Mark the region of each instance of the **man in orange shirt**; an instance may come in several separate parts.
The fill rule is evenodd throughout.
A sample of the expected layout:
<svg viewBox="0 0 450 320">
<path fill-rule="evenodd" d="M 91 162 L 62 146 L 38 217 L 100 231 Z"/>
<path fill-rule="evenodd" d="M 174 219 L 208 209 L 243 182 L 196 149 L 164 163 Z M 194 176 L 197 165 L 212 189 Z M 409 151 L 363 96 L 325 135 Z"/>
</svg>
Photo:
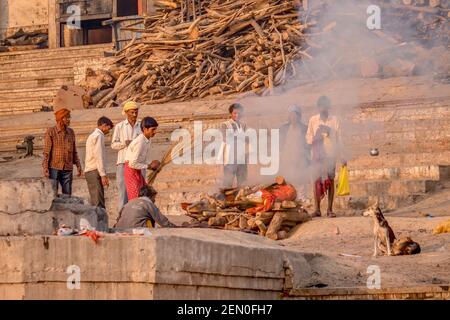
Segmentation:
<svg viewBox="0 0 450 320">
<path fill-rule="evenodd" d="M 56 126 L 47 129 L 44 140 L 43 161 L 43 173 L 45 177 L 55 180 L 56 190 L 58 189 L 58 183 L 61 185 L 62 193 L 70 196 L 72 194 L 73 166 L 76 165 L 79 177 L 82 176 L 82 170 L 76 147 L 76 143 L 74 131 L 69 127 L 70 123 L 70 111 L 64 108 L 55 112 Z"/>
</svg>

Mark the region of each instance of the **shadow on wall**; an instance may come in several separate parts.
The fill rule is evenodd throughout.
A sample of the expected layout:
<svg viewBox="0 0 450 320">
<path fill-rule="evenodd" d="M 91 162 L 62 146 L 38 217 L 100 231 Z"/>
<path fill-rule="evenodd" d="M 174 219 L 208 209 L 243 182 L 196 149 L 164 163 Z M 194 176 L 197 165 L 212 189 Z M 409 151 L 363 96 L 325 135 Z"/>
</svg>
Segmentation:
<svg viewBox="0 0 450 320">
<path fill-rule="evenodd" d="M 6 36 L 6 32 L 8 27 L 9 19 L 9 10 L 8 1 L 10 0 L 0 0 L 0 40 L 3 40 Z"/>
</svg>

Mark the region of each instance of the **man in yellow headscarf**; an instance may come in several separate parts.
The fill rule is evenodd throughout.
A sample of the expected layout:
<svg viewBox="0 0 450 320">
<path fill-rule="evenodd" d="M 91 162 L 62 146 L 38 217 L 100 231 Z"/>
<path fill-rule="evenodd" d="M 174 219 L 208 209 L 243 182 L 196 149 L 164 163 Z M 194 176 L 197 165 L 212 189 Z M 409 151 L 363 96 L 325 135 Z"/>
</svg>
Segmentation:
<svg viewBox="0 0 450 320">
<path fill-rule="evenodd" d="M 138 136 L 142 133 L 140 122 L 138 120 L 139 104 L 133 101 L 128 101 L 123 106 L 122 114 L 126 116 L 125 120 L 119 123 L 114 127 L 114 131 L 112 139 L 111 148 L 118 151 L 116 171 L 116 178 L 118 190 L 118 210 L 119 212 L 128 201 L 124 177 L 124 168 L 126 151 L 130 143 Z"/>
</svg>

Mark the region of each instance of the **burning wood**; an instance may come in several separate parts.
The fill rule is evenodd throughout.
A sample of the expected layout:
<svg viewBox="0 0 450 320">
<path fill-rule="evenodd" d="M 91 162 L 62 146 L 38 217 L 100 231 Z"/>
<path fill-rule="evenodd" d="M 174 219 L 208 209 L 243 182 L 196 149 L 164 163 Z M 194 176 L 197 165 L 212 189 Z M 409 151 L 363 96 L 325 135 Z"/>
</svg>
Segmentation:
<svg viewBox="0 0 450 320">
<path fill-rule="evenodd" d="M 204 194 L 200 201 L 191 204 L 183 203 L 182 207 L 186 212 L 187 216 L 192 218 L 192 222 L 184 224 L 187 226 L 196 227 L 209 227 L 230 230 L 234 230 L 258 234 L 262 235 L 274 240 L 280 240 L 286 238 L 291 229 L 298 225 L 311 219 L 309 215 L 300 202 L 295 201 L 296 196 L 296 192 L 294 187 L 286 182 L 283 177 L 278 177 L 275 183 L 268 185 L 257 185 L 252 187 L 223 189 L 218 193 L 212 196 Z"/>
</svg>

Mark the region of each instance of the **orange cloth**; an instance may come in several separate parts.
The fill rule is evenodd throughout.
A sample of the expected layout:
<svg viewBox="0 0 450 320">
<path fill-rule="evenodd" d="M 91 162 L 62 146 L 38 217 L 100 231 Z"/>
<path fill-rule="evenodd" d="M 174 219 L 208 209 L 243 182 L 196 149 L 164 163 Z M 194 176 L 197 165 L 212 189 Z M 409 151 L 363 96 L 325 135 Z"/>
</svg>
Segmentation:
<svg viewBox="0 0 450 320">
<path fill-rule="evenodd" d="M 90 238 L 97 244 L 100 237 L 100 234 L 97 232 L 93 230 L 85 230 L 81 232 L 80 235 L 89 237 Z"/>
<path fill-rule="evenodd" d="M 60 122 L 62 119 L 68 115 L 70 115 L 70 110 L 64 108 L 59 110 L 54 113 L 55 114 L 56 122 Z"/>
<path fill-rule="evenodd" d="M 263 199 L 263 204 L 256 207 L 247 209 L 246 212 L 252 214 L 259 212 L 265 212 L 271 210 L 273 205 L 277 201 L 293 201 L 297 198 L 296 190 L 293 186 L 289 184 L 283 185 L 277 185 L 269 189 L 265 189 L 261 190 L 262 194 L 261 198 Z"/>
</svg>

